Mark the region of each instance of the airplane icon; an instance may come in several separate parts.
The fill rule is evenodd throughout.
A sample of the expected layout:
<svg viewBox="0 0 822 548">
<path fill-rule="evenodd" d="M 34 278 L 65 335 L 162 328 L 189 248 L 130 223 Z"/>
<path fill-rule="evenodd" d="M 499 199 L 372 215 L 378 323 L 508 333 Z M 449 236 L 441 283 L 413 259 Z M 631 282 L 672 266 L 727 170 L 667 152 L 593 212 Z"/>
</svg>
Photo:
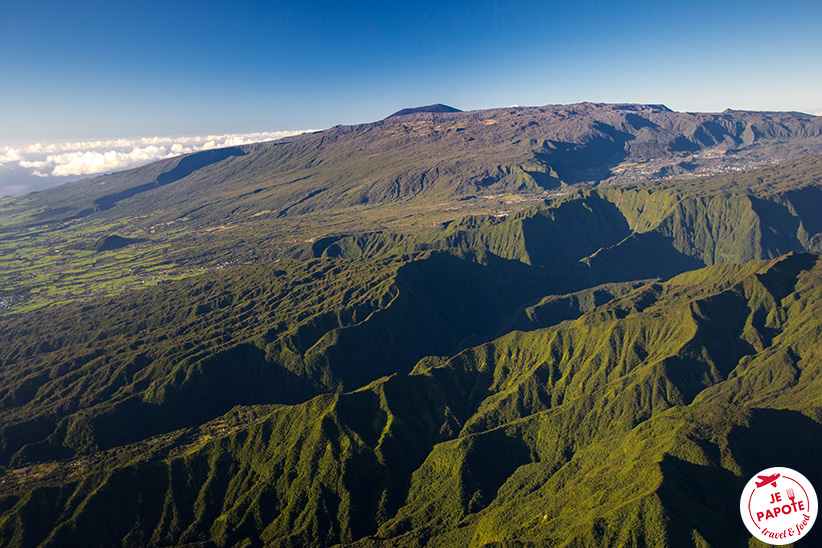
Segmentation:
<svg viewBox="0 0 822 548">
<path fill-rule="evenodd" d="M 781 476 L 778 473 L 774 475 L 756 476 L 760 479 L 756 483 L 756 488 L 762 487 L 769 483 L 771 483 L 773 487 L 776 487 L 776 480 Z"/>
</svg>

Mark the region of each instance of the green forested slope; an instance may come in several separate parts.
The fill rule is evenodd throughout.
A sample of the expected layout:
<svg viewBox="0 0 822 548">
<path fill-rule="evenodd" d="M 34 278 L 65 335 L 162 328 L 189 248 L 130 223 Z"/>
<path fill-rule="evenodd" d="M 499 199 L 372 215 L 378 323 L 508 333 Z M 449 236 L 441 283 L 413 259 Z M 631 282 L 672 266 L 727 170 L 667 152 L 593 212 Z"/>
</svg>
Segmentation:
<svg viewBox="0 0 822 548">
<path fill-rule="evenodd" d="M 2 460 L 17 463 L 82 453 L 136 441 L 148 435 L 202 423 L 239 404 L 292 403 L 324 391 L 358 387 L 385 374 L 408 370 L 425 354 L 454 352 L 467 337 L 491 338 L 523 304 L 542 294 L 542 276 L 521 263 L 490 257 L 491 266 L 448 254 L 434 254 L 403 265 L 401 261 L 311 261 L 273 267 L 260 267 L 163 285 L 139 293 L 82 306 L 66 306 L 11 318 L 0 331 L 3 343 L 0 401 L 2 408 Z M 472 300 L 472 291 L 485 291 L 489 298 Z"/>
<path fill-rule="evenodd" d="M 738 494 L 748 477 L 775 460 L 805 473 L 812 482 L 822 479 L 811 458 L 821 440 L 818 342 L 807 334 L 820 331 L 822 264 L 818 255 L 800 254 L 771 261 L 716 267 L 641 287 L 572 321 L 531 333 L 516 332 L 449 358 L 423 359 L 410 375 L 393 375 L 353 392 L 321 396 L 295 406 L 282 407 L 252 424 L 173 458 L 155 459 L 137 453 L 132 460 L 63 484 L 38 488 L 6 498 L 2 532 L 4 541 L 25 546 L 100 545 L 175 545 L 210 540 L 220 546 L 261 542 L 274 546 L 321 545 L 355 541 L 365 546 L 480 546 L 494 542 L 573 545 L 746 546 L 747 538 L 737 516 Z M 802 436 L 802 451 L 790 440 Z M 104 519 L 108 527 L 92 527 Z"/>
<path fill-rule="evenodd" d="M 822 157 L 807 156 L 762 169 L 701 178 L 612 185 L 562 185 L 559 179 L 611 170 L 616 149 L 653 161 L 654 146 L 677 154 L 693 146 L 753 147 L 757 136 L 725 115 L 720 129 L 702 119 L 683 142 L 671 128 L 692 120 L 658 107 L 638 110 L 576 106 L 592 113 L 585 123 L 537 112 L 423 114 L 271 144 L 174 159 L 0 204 L 0 491 L 0 545 L 5 546 L 564 546 L 748 546 L 748 537 L 738 517 L 738 493 L 751 474 L 772 465 L 791 466 L 822 486 L 813 458 L 820 442 L 819 344 L 822 314 Z M 777 139 L 779 123 L 806 140 L 819 137 L 815 119 L 746 114 L 762 138 Z"/>
<path fill-rule="evenodd" d="M 277 265 L 220 270 L 185 281 L 165 283 L 142 292 L 9 317 L 0 328 L 4 343 L 0 357 L 6 372 L 0 379 L 1 462 L 19 463 L 71 455 L 133 442 L 149 435 L 210 420 L 238 404 L 291 403 L 328 390 L 354 389 L 384 375 L 408 371 L 415 361 L 428 354 L 449 354 L 517 327 L 530 329 L 577 316 L 586 305 L 570 296 L 569 308 L 546 308 L 545 302 L 563 302 L 558 296 L 610 283 L 668 277 L 705 264 L 777 255 L 810 247 L 820 236 L 810 197 L 816 192 L 816 159 L 798 164 L 806 170 L 805 182 L 756 195 L 728 189 L 728 181 L 710 179 L 697 193 L 685 185 L 655 190 L 616 187 L 577 193 L 506 218 L 471 217 L 416 237 L 388 232 L 330 238 L 311 246 L 316 259 L 280 261 Z M 780 209 L 788 220 L 780 226 L 750 207 L 754 200 Z M 797 170 L 792 166 L 763 172 L 754 179 L 758 184 Z M 717 252 L 718 241 L 729 253 Z M 613 290 L 604 290 L 598 304 Z M 539 310 L 552 312 L 540 319 Z"/>
</svg>

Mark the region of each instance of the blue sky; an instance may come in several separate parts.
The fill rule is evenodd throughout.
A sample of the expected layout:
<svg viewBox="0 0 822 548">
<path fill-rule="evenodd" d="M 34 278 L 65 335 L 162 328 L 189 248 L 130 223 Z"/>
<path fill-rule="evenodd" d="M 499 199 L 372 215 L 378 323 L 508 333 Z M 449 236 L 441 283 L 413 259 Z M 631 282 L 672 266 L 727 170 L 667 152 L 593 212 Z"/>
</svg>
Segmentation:
<svg viewBox="0 0 822 548">
<path fill-rule="evenodd" d="M 2 0 L 0 22 L 0 143 L 40 140 L 83 139 L 285 130 L 373 121 L 403 107 L 441 102 L 465 109 L 587 101 L 664 103 L 676 110 L 716 111 L 729 107 L 741 109 L 822 111 L 822 3 L 816 1 L 664 2 L 547 1 L 535 2 L 370 2 L 138 1 Z"/>
<path fill-rule="evenodd" d="M 320 128 L 378 120 L 401 108 L 442 102 L 465 110 L 517 105 L 540 105 L 586 101 L 663 103 L 679 111 L 720 111 L 726 109 L 822 111 L 822 3 L 817 0 L 676 2 L 579 1 L 339 2 L 140 0 L 70 1 L 0 0 L 0 145 L 52 141 L 243 133 Z"/>
</svg>

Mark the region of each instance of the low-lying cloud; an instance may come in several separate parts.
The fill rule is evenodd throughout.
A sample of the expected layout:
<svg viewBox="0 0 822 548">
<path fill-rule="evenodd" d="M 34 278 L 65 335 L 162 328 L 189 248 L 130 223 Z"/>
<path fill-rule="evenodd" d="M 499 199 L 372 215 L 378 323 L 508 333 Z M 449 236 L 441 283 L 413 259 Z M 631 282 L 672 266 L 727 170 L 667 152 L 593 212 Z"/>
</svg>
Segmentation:
<svg viewBox="0 0 822 548">
<path fill-rule="evenodd" d="M 183 153 L 182 152 L 175 154 L 166 147 L 151 146 L 142 148 L 134 148 L 128 152 L 113 150 L 103 152 L 97 151 L 79 151 L 49 155 L 43 160 L 28 161 L 24 160 L 17 162 L 20 167 L 33 169 L 32 174 L 43 177 L 50 176 L 87 175 L 119 170 L 144 164 L 152 161 Z"/>
<path fill-rule="evenodd" d="M 298 130 L 241 134 L 230 134 L 172 138 L 166 137 L 147 137 L 135 139 L 124 139 L 51 143 L 36 143 L 19 146 L 0 146 L 0 196 L 21 194 L 41 189 L 85 176 L 133 168 L 158 160 L 198 151 L 279 139 L 314 130 Z"/>
</svg>

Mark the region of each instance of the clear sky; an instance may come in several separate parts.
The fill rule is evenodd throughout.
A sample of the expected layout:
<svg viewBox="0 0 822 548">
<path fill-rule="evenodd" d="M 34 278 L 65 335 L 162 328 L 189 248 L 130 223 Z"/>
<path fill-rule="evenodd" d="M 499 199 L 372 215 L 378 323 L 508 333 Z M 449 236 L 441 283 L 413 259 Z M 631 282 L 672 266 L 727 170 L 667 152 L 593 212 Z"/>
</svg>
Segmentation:
<svg viewBox="0 0 822 548">
<path fill-rule="evenodd" d="M 374 121 L 404 107 L 443 103 L 465 110 L 517 105 L 539 105 L 587 101 L 663 103 L 678 111 L 720 111 L 726 109 L 822 111 L 822 4 L 819 0 L 743 1 L 702 0 L 670 2 L 567 0 L 515 1 L 313 2 L 297 1 L 203 0 L 0 0 L 0 145 L 53 141 L 244 133 L 317 128 Z"/>
<path fill-rule="evenodd" d="M 561 1 L 359 2 L 156 0 L 0 0 L 0 143 L 37 140 L 84 139 L 269 131 L 324 127 L 377 120 L 403 107 L 441 102 L 464 109 L 593 101 L 664 103 L 675 110 L 716 111 L 728 108 L 822 112 L 822 4 L 819 0 L 646 2 L 570 0 Z"/>
</svg>

